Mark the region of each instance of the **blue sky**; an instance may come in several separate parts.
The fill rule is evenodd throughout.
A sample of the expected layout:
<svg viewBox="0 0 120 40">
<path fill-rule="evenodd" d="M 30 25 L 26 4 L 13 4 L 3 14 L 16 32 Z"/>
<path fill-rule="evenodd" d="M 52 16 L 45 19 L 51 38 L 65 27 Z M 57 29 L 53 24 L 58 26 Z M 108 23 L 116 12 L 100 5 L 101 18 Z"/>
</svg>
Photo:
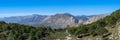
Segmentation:
<svg viewBox="0 0 120 40">
<path fill-rule="evenodd" d="M 33 14 L 48 15 L 53 15 L 57 13 L 69 13 L 73 15 L 94 15 L 101 14 L 110 13 L 118 9 L 120 9 L 120 0 L 0 0 L 0 17 L 5 17 L 14 16 L 18 16 L 29 15 Z"/>
</svg>

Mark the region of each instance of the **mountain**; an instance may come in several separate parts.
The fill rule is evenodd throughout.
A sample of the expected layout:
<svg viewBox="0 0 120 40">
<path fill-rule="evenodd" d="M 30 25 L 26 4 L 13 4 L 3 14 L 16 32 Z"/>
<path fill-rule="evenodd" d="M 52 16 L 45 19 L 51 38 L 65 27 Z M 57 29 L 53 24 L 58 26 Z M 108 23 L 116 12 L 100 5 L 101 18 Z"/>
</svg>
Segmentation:
<svg viewBox="0 0 120 40">
<path fill-rule="evenodd" d="M 26 24 L 30 25 L 36 23 L 36 22 L 40 22 L 45 18 L 48 16 L 44 15 L 32 14 L 34 15 L 21 16 L 8 17 L 2 18 L 0 20 L 2 20 L 8 23 L 17 23 L 22 24 Z"/>
<path fill-rule="evenodd" d="M 59 22 L 63 23 L 62 22 L 61 20 L 65 20 L 64 22 L 70 21 L 69 23 L 74 23 L 78 24 L 80 19 L 81 20 L 82 20 L 86 22 L 87 21 L 90 19 L 91 20 L 95 19 L 94 21 L 99 18 L 102 18 L 100 19 L 95 22 L 90 23 L 85 25 L 81 25 L 74 27 L 70 27 L 63 29 L 53 29 L 49 27 L 36 27 L 25 25 L 18 24 L 14 23 L 7 23 L 3 21 L 0 21 L 0 40 L 57 40 L 55 39 L 62 40 L 82 40 L 80 39 L 85 40 L 120 40 L 120 9 L 116 11 L 115 10 L 112 14 L 105 16 L 107 15 L 103 15 L 87 16 L 88 17 L 82 16 L 83 17 L 79 16 L 73 16 L 69 14 L 58 14 L 50 16 L 48 16 L 39 23 L 43 23 L 48 24 L 45 22 L 49 22 L 49 20 L 51 24 L 53 22 L 57 23 L 55 22 Z M 82 18 L 84 17 L 87 19 Z M 64 23 L 67 24 L 68 24 L 68 23 Z M 70 24 L 72 25 L 74 24 Z"/>
<path fill-rule="evenodd" d="M 16 23 L 28 25 L 35 26 L 37 27 L 42 25 L 43 26 L 48 26 L 54 28 L 64 28 L 68 26 L 71 26 L 69 27 L 74 26 L 75 26 L 83 24 L 88 24 L 96 21 L 106 16 L 106 14 L 102 15 L 94 15 L 88 16 L 84 15 L 80 16 L 74 16 L 68 13 L 64 13 L 62 14 L 48 15 L 40 15 L 36 14 L 24 16 L 18 16 L 10 17 L 0 18 L 0 20 L 2 20 L 8 23 Z M 95 20 L 94 21 L 94 19 L 95 19 Z"/>
<path fill-rule="evenodd" d="M 46 18 L 40 23 L 41 25 L 50 26 L 53 28 L 65 28 L 65 27 L 74 25 L 78 23 L 78 20 L 73 16 L 69 14 L 55 14 L 57 15 L 53 15 Z"/>
</svg>

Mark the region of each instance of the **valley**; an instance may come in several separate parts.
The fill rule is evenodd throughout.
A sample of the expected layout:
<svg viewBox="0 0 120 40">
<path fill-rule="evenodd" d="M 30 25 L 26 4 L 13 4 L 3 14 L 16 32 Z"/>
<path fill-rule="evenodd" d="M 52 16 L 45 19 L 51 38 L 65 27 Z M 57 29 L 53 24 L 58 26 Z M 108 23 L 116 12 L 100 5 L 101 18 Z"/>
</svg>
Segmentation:
<svg viewBox="0 0 120 40">
<path fill-rule="evenodd" d="M 116 10 L 116 11 L 109 15 L 100 17 L 97 16 L 98 19 L 95 21 L 95 20 L 87 24 L 83 24 L 76 26 L 71 26 L 72 21 L 74 23 L 72 24 L 79 23 L 78 20 L 74 20 L 76 19 L 77 19 L 77 18 L 71 15 L 65 14 L 58 14 L 48 17 L 47 17 L 43 19 L 43 23 L 47 25 L 57 25 L 53 27 L 58 27 L 56 28 L 51 28 L 54 26 L 48 27 L 50 26 L 46 27 L 48 26 L 42 26 L 34 27 L 32 24 L 32 26 L 24 24 L 26 25 L 24 25 L 20 23 L 17 23 L 19 24 L 12 22 L 14 23 L 6 22 L 8 21 L 4 22 L 5 18 L 4 20 L 0 22 L 1 28 L 0 26 L 1 30 L 1 33 L 0 31 L 1 36 L 0 36 L 1 38 L 0 39 L 4 40 L 8 39 L 17 40 L 17 39 L 22 40 L 119 40 L 120 38 L 119 39 L 120 35 L 119 36 L 120 32 L 119 28 L 120 24 L 120 10 Z M 70 22 L 70 25 L 63 28 L 61 28 L 62 27 L 58 25 L 61 24 L 63 25 L 64 22 L 64 25 L 68 25 Z M 94 16 L 93 16 L 89 19 L 87 20 L 91 21 L 90 20 L 94 19 Z M 80 20 L 84 20 L 80 17 L 79 16 Z M 10 17 L 9 20 L 11 20 L 10 18 L 12 17 Z M 95 18 L 96 20 L 96 15 Z M 60 28 L 58 28 L 59 26 Z M 10 35 L 10 39 L 9 37 Z M 52 23 L 54 24 L 51 24 Z M 18 35 L 20 36 L 17 36 Z"/>
</svg>

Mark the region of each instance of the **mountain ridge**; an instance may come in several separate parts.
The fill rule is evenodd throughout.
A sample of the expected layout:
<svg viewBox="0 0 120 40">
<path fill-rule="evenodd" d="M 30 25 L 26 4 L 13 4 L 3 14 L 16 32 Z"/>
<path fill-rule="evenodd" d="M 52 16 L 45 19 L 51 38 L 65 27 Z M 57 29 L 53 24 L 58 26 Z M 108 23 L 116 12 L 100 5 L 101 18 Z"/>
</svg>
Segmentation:
<svg viewBox="0 0 120 40">
<path fill-rule="evenodd" d="M 8 23 L 16 23 L 29 25 L 39 27 L 37 26 L 44 25 L 42 26 L 47 26 L 58 28 L 64 28 L 68 26 L 68 25 L 71 26 L 75 26 L 81 24 L 89 24 L 89 22 L 87 23 L 84 22 L 90 21 L 88 20 L 92 21 L 91 23 L 100 19 L 108 15 L 104 14 L 106 15 L 93 15 L 88 16 L 84 15 L 80 16 L 74 16 L 68 13 L 62 13 L 64 14 L 57 13 L 59 14 L 51 15 L 42 15 L 36 14 L 24 16 L 18 16 L 10 17 L 0 18 L 0 20 L 2 20 Z M 95 18 L 94 17 L 98 16 L 98 19 L 97 19 L 93 21 L 91 20 L 89 20 L 93 17 L 93 19 Z M 101 18 L 101 16 L 102 16 L 102 17 Z M 64 21 L 63 22 L 63 20 L 64 20 Z M 52 23 L 49 23 L 50 22 Z M 57 26 L 58 26 L 59 27 L 57 27 Z"/>
</svg>

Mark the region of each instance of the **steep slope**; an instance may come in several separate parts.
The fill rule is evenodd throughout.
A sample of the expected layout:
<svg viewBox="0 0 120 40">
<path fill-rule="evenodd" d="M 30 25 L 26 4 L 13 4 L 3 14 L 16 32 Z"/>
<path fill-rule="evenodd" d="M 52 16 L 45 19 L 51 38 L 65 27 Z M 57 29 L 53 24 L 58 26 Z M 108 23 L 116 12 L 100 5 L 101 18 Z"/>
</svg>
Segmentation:
<svg viewBox="0 0 120 40">
<path fill-rule="evenodd" d="M 103 14 L 99 15 L 95 15 L 89 16 L 88 20 L 87 20 L 82 24 L 90 24 L 99 20 L 100 19 L 105 17 L 109 15 L 110 14 Z"/>
<path fill-rule="evenodd" d="M 51 26 L 53 28 L 64 28 L 68 26 L 69 25 L 70 26 L 74 25 L 78 23 L 78 20 L 73 16 L 69 14 L 55 14 L 57 15 L 50 16 L 44 19 L 40 24 L 46 26 Z"/>
<path fill-rule="evenodd" d="M 119 40 L 120 38 L 120 34 L 119 36 L 120 32 L 120 29 L 119 31 L 120 25 L 120 9 L 118 10 L 117 10 L 111 14 L 97 21 L 90 24 L 85 25 L 81 25 L 77 27 L 73 27 L 69 28 L 68 29 L 69 34 L 77 36 L 77 38 L 85 40 L 91 39 L 89 40 Z"/>
</svg>

